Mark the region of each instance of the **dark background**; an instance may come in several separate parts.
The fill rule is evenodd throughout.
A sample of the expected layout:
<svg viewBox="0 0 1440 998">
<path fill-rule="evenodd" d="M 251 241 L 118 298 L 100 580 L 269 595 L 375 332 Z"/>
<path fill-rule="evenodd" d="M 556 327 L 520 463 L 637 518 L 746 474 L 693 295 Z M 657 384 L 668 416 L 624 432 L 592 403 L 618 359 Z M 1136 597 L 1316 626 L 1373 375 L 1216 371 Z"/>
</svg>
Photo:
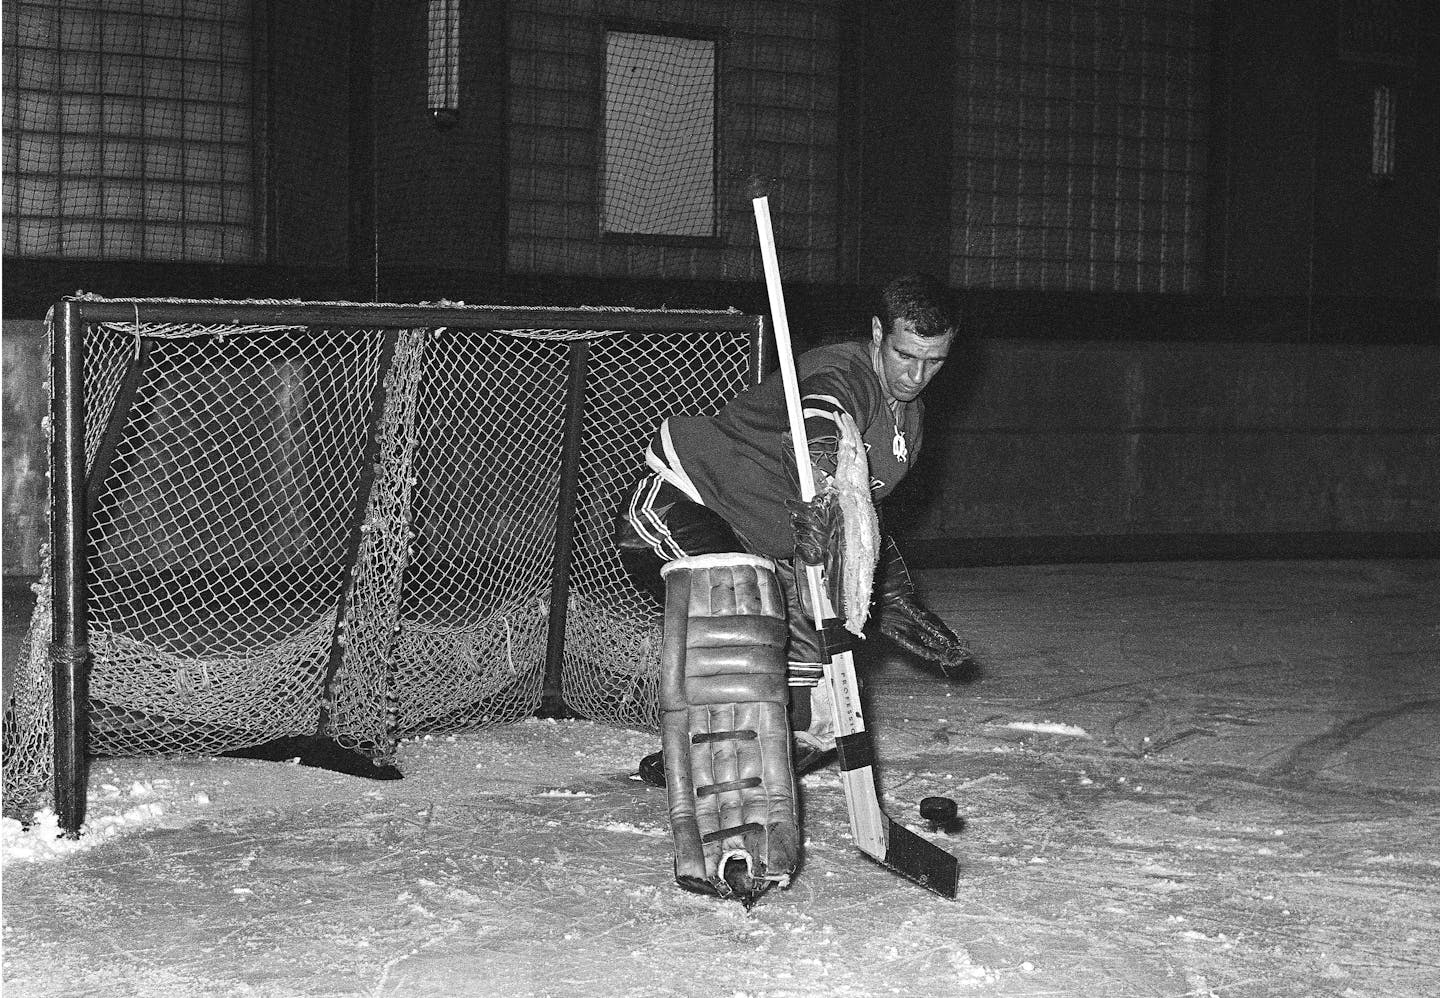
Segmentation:
<svg viewBox="0 0 1440 998">
<path fill-rule="evenodd" d="M 1440 517 L 1440 58 L 1440 6 L 1424 2 L 1253 0 L 1179 3 L 1205 13 L 1205 174 L 1185 202 L 1197 214 L 1200 255 L 1194 278 L 1178 290 L 1133 290 L 1101 283 L 1010 287 L 957 279 L 955 250 L 969 235 L 961 204 L 966 153 L 954 127 L 966 87 L 957 65 L 971 17 L 1044 17 L 1109 5 L 1031 2 L 838 2 L 770 4 L 782 62 L 808 38 L 834 84 L 835 105 L 813 111 L 833 128 L 826 183 L 805 188 L 803 213 L 786 214 L 788 163 L 766 160 L 762 143 L 723 155 L 774 181 L 790 322 L 801 345 L 864 333 L 874 290 L 898 270 L 926 269 L 950 280 L 973 340 L 928 394 L 927 454 L 890 511 L 912 560 L 921 565 L 1088 559 L 1437 555 Z M 738 176 L 722 175 L 729 242 L 712 256 L 666 257 L 545 232 L 525 177 L 551 153 L 532 127 L 543 111 L 520 100 L 514 74 L 567 36 L 598 37 L 608 17 L 655 18 L 717 28 L 722 54 L 763 49 L 733 11 L 749 4 L 465 3 L 461 121 L 439 132 L 424 111 L 424 4 L 261 4 L 268 49 L 265 250 L 257 263 L 226 265 L 5 257 L 5 574 L 33 576 L 44 529 L 42 320 L 49 305 L 78 289 L 119 296 L 713 307 L 768 312 Z M 1380 82 L 1398 93 L 1396 176 L 1382 185 L 1370 178 L 1370 89 Z M 1394 50 L 1357 51 L 1351 26 L 1376 9 L 1406 26 Z M 1098 30 L 1093 45 L 1126 47 Z"/>
</svg>

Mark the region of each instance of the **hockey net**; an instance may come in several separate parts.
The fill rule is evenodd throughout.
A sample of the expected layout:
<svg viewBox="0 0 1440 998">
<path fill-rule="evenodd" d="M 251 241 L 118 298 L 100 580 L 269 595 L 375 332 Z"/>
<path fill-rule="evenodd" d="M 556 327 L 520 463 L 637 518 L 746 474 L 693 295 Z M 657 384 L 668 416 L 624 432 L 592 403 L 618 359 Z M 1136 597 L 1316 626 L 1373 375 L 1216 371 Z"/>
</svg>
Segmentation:
<svg viewBox="0 0 1440 998">
<path fill-rule="evenodd" d="M 753 381 L 757 319 L 735 312 L 171 301 L 85 298 L 83 356 L 89 675 L 89 751 L 112 756 L 217 754 L 290 735 L 322 734 L 384 762 L 407 735 L 472 730 L 533 715 L 557 683 L 565 705 L 586 718 L 627 726 L 657 728 L 658 606 L 629 582 L 609 541 L 613 506 L 641 468 L 643 447 L 658 420 L 671 413 L 713 411 Z M 32 814 L 52 776 L 51 573 L 47 556 L 32 623 L 26 665 L 5 713 L 5 812 Z"/>
</svg>

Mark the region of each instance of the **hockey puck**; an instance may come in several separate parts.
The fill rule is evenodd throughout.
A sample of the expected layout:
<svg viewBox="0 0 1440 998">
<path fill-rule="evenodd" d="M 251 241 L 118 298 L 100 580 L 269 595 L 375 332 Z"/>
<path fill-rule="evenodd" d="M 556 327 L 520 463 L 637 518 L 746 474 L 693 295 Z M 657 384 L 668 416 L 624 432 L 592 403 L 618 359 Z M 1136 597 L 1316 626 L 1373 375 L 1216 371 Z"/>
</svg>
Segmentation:
<svg viewBox="0 0 1440 998">
<path fill-rule="evenodd" d="M 933 796 L 922 798 L 919 807 L 921 817 L 929 822 L 933 831 L 947 831 L 955 823 L 957 816 L 957 804 L 953 799 L 946 797 Z"/>
</svg>

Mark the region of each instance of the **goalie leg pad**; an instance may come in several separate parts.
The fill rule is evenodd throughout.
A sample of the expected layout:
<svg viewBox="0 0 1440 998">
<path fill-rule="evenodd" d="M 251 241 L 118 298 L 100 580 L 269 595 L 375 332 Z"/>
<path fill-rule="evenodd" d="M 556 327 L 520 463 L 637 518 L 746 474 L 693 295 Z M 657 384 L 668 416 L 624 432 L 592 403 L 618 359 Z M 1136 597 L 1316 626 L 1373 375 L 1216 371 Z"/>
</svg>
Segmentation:
<svg viewBox="0 0 1440 998">
<path fill-rule="evenodd" d="M 785 651 L 787 632 L 784 600 L 769 560 L 743 554 L 717 554 L 681 559 L 665 565 L 666 605 L 662 650 L 660 700 L 663 747 L 677 881 L 683 888 L 751 902 L 772 885 L 786 886 L 798 863 L 801 841 L 790 752 Z"/>
</svg>

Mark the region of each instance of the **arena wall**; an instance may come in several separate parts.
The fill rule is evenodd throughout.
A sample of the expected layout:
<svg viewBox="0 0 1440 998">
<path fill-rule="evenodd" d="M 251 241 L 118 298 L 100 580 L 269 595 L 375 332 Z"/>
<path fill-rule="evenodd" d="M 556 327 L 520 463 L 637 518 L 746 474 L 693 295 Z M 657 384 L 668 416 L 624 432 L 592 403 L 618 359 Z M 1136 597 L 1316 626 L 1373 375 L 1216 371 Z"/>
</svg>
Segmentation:
<svg viewBox="0 0 1440 998">
<path fill-rule="evenodd" d="M 1091 340 L 1063 342 L 995 336 L 959 354 L 929 390 L 925 458 L 887 513 L 918 564 L 959 564 L 995 561 L 1440 553 L 1440 346 L 1225 342 L 1149 343 Z M 42 323 L 4 323 L 4 569 L 7 576 L 33 576 L 46 534 L 46 442 L 39 424 L 49 400 Z"/>
</svg>

